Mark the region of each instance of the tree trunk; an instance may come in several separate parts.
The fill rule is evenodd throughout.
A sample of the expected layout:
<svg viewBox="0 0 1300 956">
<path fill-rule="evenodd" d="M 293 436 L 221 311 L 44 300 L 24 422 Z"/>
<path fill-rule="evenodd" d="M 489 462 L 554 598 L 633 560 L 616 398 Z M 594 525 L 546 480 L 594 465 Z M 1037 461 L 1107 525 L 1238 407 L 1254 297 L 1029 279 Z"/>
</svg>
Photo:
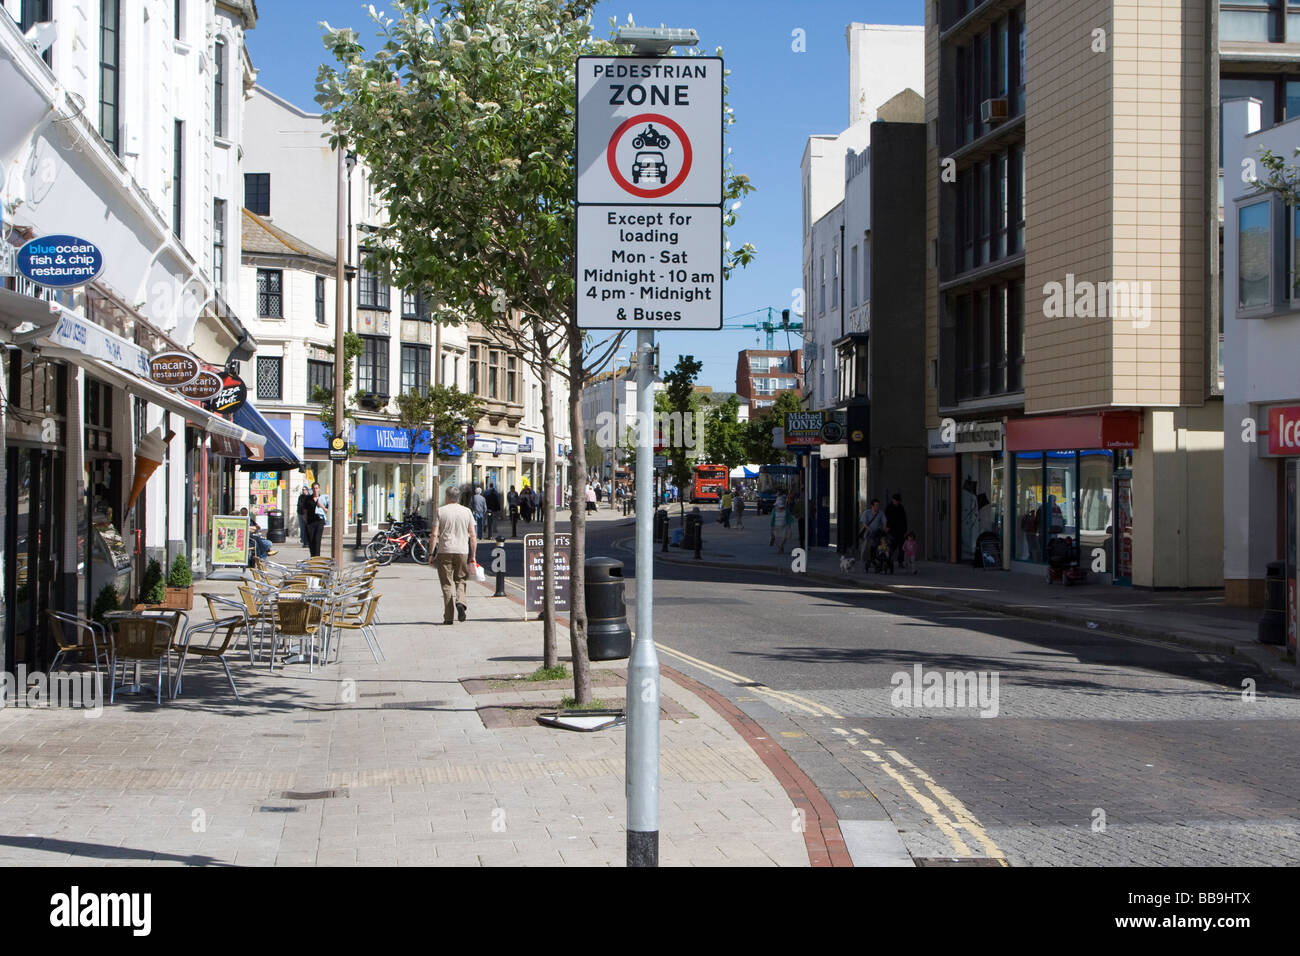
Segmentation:
<svg viewBox="0 0 1300 956">
<path fill-rule="evenodd" d="M 584 484 L 587 469 L 581 405 L 581 395 L 584 378 L 583 335 L 571 333 L 568 338 L 569 350 L 569 403 L 571 434 L 573 438 L 574 458 L 571 474 L 571 581 L 569 614 L 575 697 L 579 707 L 591 702 L 591 679 L 587 645 L 587 620 L 585 606 L 584 566 L 585 562 L 586 500 Z"/>
<path fill-rule="evenodd" d="M 558 665 L 554 575 L 555 532 L 556 522 L 554 506 L 546 507 L 543 498 L 544 575 L 543 634 L 544 638 L 543 667 L 550 669 Z M 549 341 L 544 337 L 536 337 L 540 330 L 535 326 L 535 342 L 540 358 L 541 385 L 544 441 L 546 445 L 544 452 L 544 476 L 543 491 L 550 496 L 556 485 L 556 448 L 552 399 L 552 379 Z M 525 583 L 528 575 L 525 568 Z"/>
</svg>

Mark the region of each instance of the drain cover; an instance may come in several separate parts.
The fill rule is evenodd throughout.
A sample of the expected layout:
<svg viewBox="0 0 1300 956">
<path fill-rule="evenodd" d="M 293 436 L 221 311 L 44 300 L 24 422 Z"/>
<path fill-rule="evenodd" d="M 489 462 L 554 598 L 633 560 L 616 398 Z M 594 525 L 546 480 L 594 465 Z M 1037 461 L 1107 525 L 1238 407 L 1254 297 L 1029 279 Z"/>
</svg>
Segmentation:
<svg viewBox="0 0 1300 956">
<path fill-rule="evenodd" d="M 959 858 L 947 857 L 919 857 L 913 859 L 916 867 L 1001 867 L 1006 866 L 1005 862 L 999 859 L 983 857 L 963 857 Z"/>
<path fill-rule="evenodd" d="M 316 791 L 286 791 L 281 794 L 282 799 L 293 800 L 319 800 L 340 797 L 346 797 L 349 792 L 345 789 L 331 789 Z"/>
<path fill-rule="evenodd" d="M 296 807 L 262 806 L 258 808 L 259 812 L 278 813 L 285 813 L 298 812 L 303 808 Z"/>
</svg>

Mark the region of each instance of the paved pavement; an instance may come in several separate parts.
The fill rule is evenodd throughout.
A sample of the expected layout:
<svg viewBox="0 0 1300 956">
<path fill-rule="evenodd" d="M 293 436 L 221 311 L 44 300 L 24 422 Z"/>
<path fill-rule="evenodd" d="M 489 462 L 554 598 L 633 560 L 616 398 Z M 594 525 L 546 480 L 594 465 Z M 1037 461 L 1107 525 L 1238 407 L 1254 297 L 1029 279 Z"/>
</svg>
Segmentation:
<svg viewBox="0 0 1300 956">
<path fill-rule="evenodd" d="M 1010 614 L 1040 621 L 1081 626 L 1117 634 L 1173 642 L 1203 650 L 1243 657 L 1273 678 L 1300 688 L 1300 669 L 1285 657 L 1285 649 L 1257 643 L 1259 610 L 1225 606 L 1222 590 L 1160 591 L 1088 584 L 1071 586 L 1048 585 L 1040 574 L 977 569 L 965 564 L 919 562 L 916 575 L 872 573 L 856 565 L 848 571 L 841 567 L 840 556 L 831 548 L 813 548 L 802 565 L 806 580 L 868 587 L 979 610 Z M 691 551 L 671 547 L 666 555 L 656 550 L 661 559 L 706 565 L 777 571 L 793 575 L 797 556 L 769 547 L 769 517 L 747 514 L 744 529 L 724 528 L 716 522 L 716 508 L 701 507 L 705 520 L 701 560 L 695 561 Z M 678 527 L 678 507 L 671 507 L 672 527 Z"/>
<path fill-rule="evenodd" d="M 382 620 L 377 632 L 389 660 L 375 664 L 360 637 L 348 637 L 340 662 L 311 670 L 304 664 L 269 669 L 239 656 L 232 662 L 243 703 L 233 701 L 218 664 L 187 665 L 185 696 L 157 707 L 149 697 L 120 700 L 93 720 L 73 710 L 0 709 L 0 865 L 117 864 L 351 865 L 621 865 L 625 857 L 624 729 L 578 734 L 535 725 L 487 729 L 478 706 L 556 703 L 563 689 L 521 691 L 507 685 L 475 698 L 459 683 L 462 677 L 529 673 L 540 661 L 541 624 L 522 621 L 519 605 L 472 584 L 469 622 L 445 627 L 433 571 L 407 563 L 381 570 Z M 661 721 L 661 864 L 666 865 L 809 865 L 799 809 L 777 776 L 736 728 L 696 693 L 665 678 L 663 695 L 691 716 Z M 232 592 L 232 582 L 198 582 L 196 591 Z M 288 546 L 276 559 L 294 559 L 299 549 Z"/>
</svg>

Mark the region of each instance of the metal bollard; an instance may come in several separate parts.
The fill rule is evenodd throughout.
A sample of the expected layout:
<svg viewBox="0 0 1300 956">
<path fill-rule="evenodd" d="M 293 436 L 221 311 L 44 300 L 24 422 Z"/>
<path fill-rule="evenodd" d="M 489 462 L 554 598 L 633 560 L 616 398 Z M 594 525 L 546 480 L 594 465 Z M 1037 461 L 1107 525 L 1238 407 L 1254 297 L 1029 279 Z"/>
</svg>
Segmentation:
<svg viewBox="0 0 1300 956">
<path fill-rule="evenodd" d="M 362 547 L 361 541 L 362 537 L 362 520 L 359 513 L 357 520 L 357 523 L 355 545 L 355 550 L 359 552 Z"/>
<path fill-rule="evenodd" d="M 694 556 L 697 560 L 701 558 L 702 538 L 702 529 L 703 521 L 699 509 L 695 507 L 691 514 L 687 515 L 685 536 L 689 541 L 694 551 Z"/>
<path fill-rule="evenodd" d="M 512 537 L 517 537 L 517 524 L 519 517 L 519 513 L 517 508 L 511 510 L 511 511 Z"/>
<path fill-rule="evenodd" d="M 496 590 L 492 597 L 506 597 L 507 595 L 505 588 L 505 571 L 503 569 L 496 572 Z M 504 538 L 498 534 L 495 539 L 498 548 L 503 548 L 504 542 Z"/>
</svg>

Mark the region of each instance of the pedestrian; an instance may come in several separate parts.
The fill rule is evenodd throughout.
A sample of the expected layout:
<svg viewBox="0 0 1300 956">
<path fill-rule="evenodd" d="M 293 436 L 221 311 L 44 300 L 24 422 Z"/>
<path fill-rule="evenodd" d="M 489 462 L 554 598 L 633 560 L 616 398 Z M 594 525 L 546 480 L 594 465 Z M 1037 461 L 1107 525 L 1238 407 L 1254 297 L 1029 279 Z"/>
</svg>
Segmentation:
<svg viewBox="0 0 1300 956">
<path fill-rule="evenodd" d="M 247 508 L 241 508 L 240 516 L 249 516 L 250 524 L 249 531 L 250 541 L 254 546 L 258 558 L 263 559 L 278 552 L 272 546 L 272 542 L 261 534 L 261 529 L 256 520 L 250 516 Z"/>
<path fill-rule="evenodd" d="M 744 495 L 738 492 L 733 499 L 733 520 L 737 529 L 743 529 L 743 516 L 745 505 Z"/>
<path fill-rule="evenodd" d="M 464 623 L 467 613 L 466 585 L 470 572 L 470 559 L 476 554 L 477 542 L 474 513 L 459 503 L 460 494 L 454 487 L 446 491 L 446 502 L 437 512 L 431 535 L 436 545 L 435 553 L 430 559 L 436 566 L 444 600 L 443 625 L 452 625 L 457 618 Z"/>
<path fill-rule="evenodd" d="M 805 516 L 803 496 L 797 488 L 791 491 L 787 506 L 798 526 L 798 538 L 799 546 L 803 547 L 807 540 L 805 533 Z"/>
<path fill-rule="evenodd" d="M 899 493 L 894 493 L 889 504 L 885 510 L 886 527 L 890 540 L 890 546 L 896 561 L 901 563 L 903 542 L 908 534 L 908 527 L 907 516 Z"/>
<path fill-rule="evenodd" d="M 594 492 L 596 504 L 599 505 L 603 499 L 603 486 L 601 482 L 597 481 L 594 486 Z"/>
<path fill-rule="evenodd" d="M 502 504 L 500 494 L 494 484 L 489 486 L 485 495 L 487 509 L 486 514 L 486 537 L 493 537 L 495 522 L 500 516 Z"/>
<path fill-rule="evenodd" d="M 487 501 L 479 486 L 474 486 L 472 500 L 472 509 L 475 520 L 477 537 L 481 537 L 483 533 L 487 514 Z"/>
<path fill-rule="evenodd" d="M 532 520 L 534 509 L 534 490 L 530 487 L 524 490 L 519 499 L 520 515 L 522 520 L 525 525 L 530 524 Z"/>
<path fill-rule="evenodd" d="M 309 485 L 304 483 L 301 488 L 296 508 L 298 520 L 298 528 L 301 546 L 307 549 L 308 543 L 307 527 L 309 515 L 313 506 L 311 500 L 311 490 Z"/>
<path fill-rule="evenodd" d="M 727 490 L 722 493 L 720 500 L 719 522 L 726 528 L 731 528 L 730 522 L 733 504 L 731 492 Z"/>
<path fill-rule="evenodd" d="M 512 485 L 509 489 L 506 497 L 509 517 L 513 524 L 518 520 L 520 509 L 520 496 Z"/>
<path fill-rule="evenodd" d="M 589 481 L 585 488 L 586 512 L 591 513 L 596 510 L 597 498 L 595 489 Z"/>
<path fill-rule="evenodd" d="M 320 553 L 321 540 L 326 521 L 326 512 L 318 483 L 313 483 L 309 495 L 304 496 L 306 501 L 300 500 L 299 504 L 300 512 L 306 511 L 307 545 L 311 557 L 318 557 Z"/>
<path fill-rule="evenodd" d="M 909 571 L 913 574 L 917 573 L 916 561 L 917 547 L 917 541 L 915 531 L 908 531 L 904 539 L 902 546 L 902 567 L 905 572 Z"/>
<path fill-rule="evenodd" d="M 860 559 L 864 571 L 870 570 L 871 566 L 870 556 L 874 553 L 879 543 L 880 537 L 886 533 L 887 521 L 885 514 L 881 511 L 879 499 L 872 498 L 868 507 L 859 517 L 861 528 Z"/>
<path fill-rule="evenodd" d="M 777 496 L 770 519 L 770 535 L 769 546 L 775 545 L 778 553 L 782 553 L 787 542 L 790 529 L 793 523 L 793 518 L 783 496 Z"/>
</svg>

